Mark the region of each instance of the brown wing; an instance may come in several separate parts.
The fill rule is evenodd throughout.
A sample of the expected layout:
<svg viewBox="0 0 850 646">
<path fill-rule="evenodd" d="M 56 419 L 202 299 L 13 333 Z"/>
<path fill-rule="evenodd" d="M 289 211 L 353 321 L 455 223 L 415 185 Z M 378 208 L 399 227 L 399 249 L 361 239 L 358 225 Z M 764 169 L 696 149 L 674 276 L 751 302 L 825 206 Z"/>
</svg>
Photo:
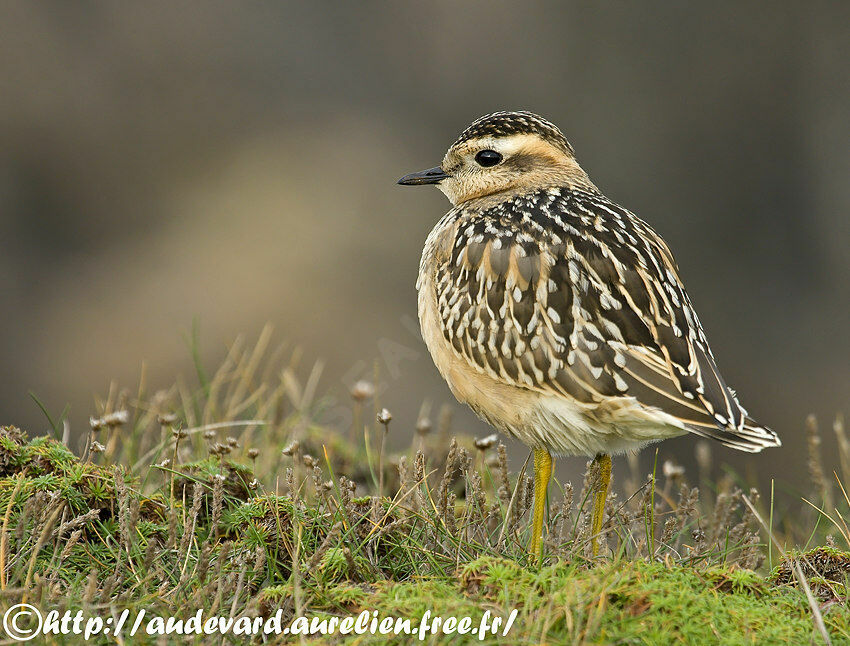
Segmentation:
<svg viewBox="0 0 850 646">
<path fill-rule="evenodd" d="M 598 194 L 581 194 L 560 189 L 522 197 L 459 221 L 452 254 L 437 271 L 435 284 L 444 333 L 456 352 L 482 372 L 517 386 L 563 395 L 584 403 L 597 403 L 611 397 L 634 397 L 641 403 L 677 417 L 687 429 L 744 450 L 759 450 L 778 441 L 771 431 L 754 426 L 719 373 L 667 246 L 646 224 Z"/>
</svg>

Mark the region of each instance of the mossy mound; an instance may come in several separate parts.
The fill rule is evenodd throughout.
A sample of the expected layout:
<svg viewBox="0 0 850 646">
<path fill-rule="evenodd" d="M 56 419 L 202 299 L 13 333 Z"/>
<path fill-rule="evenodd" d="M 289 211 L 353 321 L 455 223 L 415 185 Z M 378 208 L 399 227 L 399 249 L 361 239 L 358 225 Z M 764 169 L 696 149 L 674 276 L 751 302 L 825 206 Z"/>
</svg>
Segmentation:
<svg viewBox="0 0 850 646">
<path fill-rule="evenodd" d="M 345 580 L 335 585 L 301 586 L 305 603 L 317 617 L 377 610 L 382 615 L 420 618 L 429 610 L 432 616 L 471 617 L 476 627 L 486 609 L 506 619 L 515 608 L 519 611 L 509 634 L 488 635 L 483 643 L 536 643 L 543 639 L 548 643 L 625 644 L 809 644 L 814 628 L 804 593 L 793 588 L 768 586 L 758 574 L 738 568 L 715 567 L 703 569 L 637 561 L 610 562 L 590 568 L 582 564 L 559 563 L 536 570 L 524 569 L 514 561 L 488 556 L 462 567 L 453 579 L 430 577 L 400 582 L 382 581 L 357 585 Z M 838 605 L 823 617 L 835 644 L 850 636 L 850 610 Z M 262 592 L 262 607 L 268 610 L 285 605 L 293 597 L 293 585 L 269 587 Z M 379 643 L 380 636 L 357 637 L 356 643 Z"/>
<path fill-rule="evenodd" d="M 118 506 L 118 494 L 116 486 L 116 476 L 120 467 L 103 467 L 89 461 L 82 461 L 60 442 L 49 437 L 39 437 L 29 440 L 26 433 L 13 426 L 0 427 L 0 509 L 4 510 L 8 507 L 13 493 L 17 491 L 11 511 L 20 511 L 25 502 L 41 494 L 59 495 L 67 504 L 71 514 L 81 514 L 94 509 L 101 509 L 100 520 L 108 520 L 116 513 Z M 121 470 L 121 477 L 125 482 L 127 495 L 132 498 L 138 509 L 140 519 L 147 521 L 157 521 L 164 519 L 165 507 L 163 498 L 159 495 L 148 497 L 138 493 L 137 482 Z"/>
<path fill-rule="evenodd" d="M 819 547 L 803 552 L 791 552 L 771 573 L 768 580 L 775 585 L 796 587 L 800 585 L 795 569 L 799 569 L 813 593 L 821 600 L 845 601 L 847 597 L 847 589 L 850 578 L 850 552 L 843 551 L 828 547 Z"/>
</svg>

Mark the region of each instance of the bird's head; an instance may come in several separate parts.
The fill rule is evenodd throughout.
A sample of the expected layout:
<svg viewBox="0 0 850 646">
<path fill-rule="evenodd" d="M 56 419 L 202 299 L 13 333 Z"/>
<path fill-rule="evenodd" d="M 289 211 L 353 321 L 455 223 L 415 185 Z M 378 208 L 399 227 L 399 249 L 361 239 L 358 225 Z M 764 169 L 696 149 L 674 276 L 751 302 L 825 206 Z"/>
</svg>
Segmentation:
<svg viewBox="0 0 850 646">
<path fill-rule="evenodd" d="M 563 185 L 592 186 L 586 174 L 576 162 L 573 149 L 559 129 L 552 123 L 530 112 L 495 112 L 475 120 L 449 148 L 440 166 L 404 176 L 397 183 L 404 185 L 436 184 L 454 205 L 493 195 L 503 197 L 549 186 Z"/>
</svg>

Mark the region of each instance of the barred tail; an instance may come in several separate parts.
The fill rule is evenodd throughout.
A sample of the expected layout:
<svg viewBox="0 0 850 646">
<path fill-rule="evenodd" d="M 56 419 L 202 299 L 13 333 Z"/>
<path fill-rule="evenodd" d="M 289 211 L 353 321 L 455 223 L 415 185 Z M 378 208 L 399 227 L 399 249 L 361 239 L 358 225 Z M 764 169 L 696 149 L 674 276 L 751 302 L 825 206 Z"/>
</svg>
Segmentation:
<svg viewBox="0 0 850 646">
<path fill-rule="evenodd" d="M 689 430 L 697 435 L 716 440 L 724 445 L 737 450 L 752 453 L 759 453 L 765 448 L 781 446 L 781 441 L 775 432 L 765 427 L 758 425 L 754 420 L 747 418 L 742 429 L 734 429 L 719 427 L 709 428 L 702 425 L 688 425 Z"/>
</svg>

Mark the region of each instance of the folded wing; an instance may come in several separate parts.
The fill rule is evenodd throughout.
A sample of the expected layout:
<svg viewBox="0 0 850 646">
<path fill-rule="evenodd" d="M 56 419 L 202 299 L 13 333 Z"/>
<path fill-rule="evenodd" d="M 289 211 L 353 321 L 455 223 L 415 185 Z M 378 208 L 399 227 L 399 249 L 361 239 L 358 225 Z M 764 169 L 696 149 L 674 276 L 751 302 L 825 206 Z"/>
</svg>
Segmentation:
<svg viewBox="0 0 850 646">
<path fill-rule="evenodd" d="M 493 213 L 483 212 L 457 229 L 452 255 L 438 268 L 435 283 L 444 332 L 456 353 L 482 372 L 518 386 L 566 396 L 590 405 L 614 397 L 633 397 L 645 407 L 659 410 L 677 419 L 685 429 L 743 451 L 757 451 L 780 443 L 774 432 L 754 424 L 720 375 L 698 319 L 681 282 L 673 258 L 663 241 L 645 223 L 601 195 L 546 194 L 556 204 L 529 203 L 521 218 L 500 219 L 498 227 L 492 226 Z"/>
</svg>

